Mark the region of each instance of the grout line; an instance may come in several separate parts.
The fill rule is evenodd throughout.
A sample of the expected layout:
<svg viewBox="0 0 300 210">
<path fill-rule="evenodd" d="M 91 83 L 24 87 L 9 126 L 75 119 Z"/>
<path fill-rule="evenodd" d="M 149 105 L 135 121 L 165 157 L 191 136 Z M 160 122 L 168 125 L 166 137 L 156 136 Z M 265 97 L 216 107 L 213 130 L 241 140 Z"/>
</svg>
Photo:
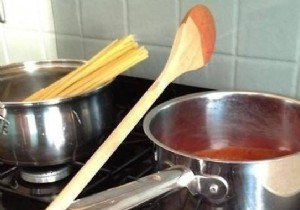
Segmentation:
<svg viewBox="0 0 300 210">
<path fill-rule="evenodd" d="M 79 21 L 78 19 L 80 30 L 79 28 L 80 34 L 81 47 L 83 51 L 83 56 L 82 54 L 83 58 L 81 59 L 86 59 L 87 56 L 86 49 L 84 42 L 85 39 L 83 33 L 83 27 L 82 12 L 82 8 L 81 1 L 79 0 L 77 0 L 75 1 L 77 13 L 78 15 L 78 17 Z"/>
<path fill-rule="evenodd" d="M 130 31 L 129 16 L 129 2 L 130 1 L 126 0 L 121 1 L 123 2 L 123 7 L 124 15 L 123 19 L 124 31 L 125 34 L 129 34 L 131 30 Z M 122 73 L 123 75 L 132 76 L 132 72 L 130 71 L 124 71 L 126 72 Z"/>
<path fill-rule="evenodd" d="M 234 8 L 234 14 L 235 28 L 233 29 L 234 37 L 234 42 L 233 40 L 234 48 L 234 72 L 232 88 L 235 89 L 236 89 L 237 79 L 237 72 L 238 52 L 238 42 L 239 36 L 238 38 L 238 33 L 240 14 L 240 2 L 241 1 L 237 0 L 234 3 L 235 7 Z"/>
<path fill-rule="evenodd" d="M 177 25 L 175 26 L 179 27 L 181 20 L 182 8 L 180 2 L 180 0 L 176 0 L 178 1 L 175 1 L 175 11 L 176 9 L 175 13 L 176 17 L 175 17 L 177 20 Z"/>
<path fill-rule="evenodd" d="M 174 37 L 177 31 L 178 26 L 179 27 L 181 20 L 181 16 L 182 10 L 180 2 L 180 0 L 176 0 L 178 1 L 175 1 L 175 17 L 177 21 L 176 20 L 176 24 L 175 28 L 176 26 Z M 174 82 L 177 83 L 182 83 L 183 77 L 184 76 L 179 76 L 181 77 L 177 77 Z M 172 47 L 172 43 L 171 46 L 165 46 L 163 47 L 167 47 L 170 51 Z"/>
<path fill-rule="evenodd" d="M 220 55 L 228 57 L 233 57 L 237 60 L 242 59 L 256 60 L 263 61 L 270 61 L 281 62 L 286 63 L 295 64 L 295 61 L 290 60 L 276 59 L 260 57 L 249 56 L 239 55 L 233 55 L 230 53 L 218 52 L 214 52 L 214 54 Z M 154 44 L 146 42 L 138 42 L 142 45 L 147 45 L 151 47 L 157 47 L 170 48 L 170 46 L 157 44 Z M 102 39 L 91 37 L 85 37 L 85 39 L 90 40 L 94 40 L 111 42 L 114 39 L 110 39 L 100 38 Z M 80 36 L 65 34 L 60 33 L 59 35 L 58 33 L 55 35 L 69 37 L 80 38 Z M 297 63 L 298 65 L 298 60 Z M 300 44 L 299 45 L 300 47 Z"/>
<path fill-rule="evenodd" d="M 57 45 L 58 44 L 57 41 L 55 27 L 54 16 L 53 12 L 53 8 L 52 1 L 50 0 L 49 6 L 50 6 L 51 15 L 48 17 L 51 18 L 51 24 L 53 27 L 53 31 L 51 30 L 47 32 L 48 37 L 52 35 L 54 36 L 54 40 L 55 40 L 54 44 L 55 54 L 55 59 L 57 59 L 58 58 Z M 52 54 L 51 55 L 52 57 Z"/>
<path fill-rule="evenodd" d="M 129 1 L 127 0 L 123 0 L 123 4 L 124 18 L 123 25 L 124 23 L 125 34 L 129 34 L 130 32 L 129 16 Z"/>
<path fill-rule="evenodd" d="M 295 80 L 294 82 L 296 83 L 291 91 L 291 96 L 296 97 L 297 97 L 297 93 L 300 87 L 299 88 L 299 84 L 300 78 L 299 80 L 300 75 L 299 68 L 299 62 L 294 63 L 296 64 L 296 73 Z"/>
<path fill-rule="evenodd" d="M 258 57 L 250 56 L 236 55 L 235 58 L 236 60 L 243 59 L 253 60 L 264 61 L 269 61 L 280 62 L 294 64 L 297 62 L 291 60 L 275 59 L 270 58 Z M 216 53 L 222 55 L 230 56 L 230 54 L 222 53 Z"/>
<path fill-rule="evenodd" d="M 295 81 L 293 81 L 297 84 L 295 84 L 293 89 L 291 93 L 292 96 L 297 97 L 297 93 L 300 88 L 300 59 L 299 61 L 300 57 L 300 40 L 298 37 L 296 45 L 296 60 L 295 65 L 296 63 L 296 69 L 297 67 L 296 72 Z M 300 34 L 300 21 L 298 21 L 298 27 L 297 34 Z"/>
<path fill-rule="evenodd" d="M 79 22 L 80 26 L 79 24 L 80 30 L 80 36 L 83 37 L 83 27 L 82 12 L 82 8 L 81 1 L 77 0 L 76 1 L 76 7 L 79 20 Z"/>
<path fill-rule="evenodd" d="M 2 33 L 3 40 L 2 41 L 3 45 L 2 49 L 3 49 L 4 56 L 4 60 L 5 64 L 11 63 L 10 62 L 8 50 L 6 38 L 6 33 L 4 31 L 7 29 L 3 28 Z"/>
<path fill-rule="evenodd" d="M 41 18 L 39 18 L 39 19 L 38 22 L 38 29 L 37 31 L 39 46 L 42 57 L 42 59 L 47 59 L 47 55 L 46 51 L 45 40 L 44 41 L 45 37 L 44 34 L 42 32 L 42 25 Z M 38 7 L 38 12 L 39 17 L 42 16 L 41 15 L 42 10 L 41 12 L 42 5 L 41 7 L 41 1 L 37 1 Z"/>
<path fill-rule="evenodd" d="M 54 11 L 53 4 L 52 0 L 51 1 L 51 7 L 52 17 L 53 25 L 54 29 L 53 27 L 54 33 L 53 31 L 55 42 L 56 57 L 57 59 L 59 58 L 58 45 L 58 40 L 57 36 L 58 34 L 56 32 L 56 23 L 54 19 Z"/>
</svg>

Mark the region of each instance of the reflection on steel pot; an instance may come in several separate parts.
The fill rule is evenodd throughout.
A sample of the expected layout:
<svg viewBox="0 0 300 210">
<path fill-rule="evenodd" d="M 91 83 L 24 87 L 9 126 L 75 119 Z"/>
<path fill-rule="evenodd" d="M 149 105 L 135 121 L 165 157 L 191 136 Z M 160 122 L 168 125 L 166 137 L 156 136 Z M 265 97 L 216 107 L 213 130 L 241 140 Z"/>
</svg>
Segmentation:
<svg viewBox="0 0 300 210">
<path fill-rule="evenodd" d="M 106 130 L 110 125 L 112 111 L 111 100 L 111 93 L 109 93 L 109 83 L 106 84 L 91 92 L 72 97 L 53 99 L 45 101 L 29 102 L 20 102 L 26 97 L 38 90 L 50 84 L 84 63 L 83 61 L 75 60 L 53 60 L 51 61 L 25 62 L 0 67 L 0 99 L 1 103 L 0 112 L 0 160 L 6 163 L 18 165 L 36 165 L 43 166 L 59 164 L 75 160 L 80 157 L 90 155 L 99 145 L 106 134 Z"/>
<path fill-rule="evenodd" d="M 101 193 L 76 201 L 69 209 L 86 206 L 122 209 L 130 208 L 166 192 L 184 187 L 188 188 L 191 193 L 199 196 L 201 206 L 196 206 L 200 209 L 238 210 L 242 209 L 279 210 L 286 209 L 295 210 L 300 208 L 300 124 L 300 102 L 296 100 L 271 94 L 248 92 L 221 92 L 215 91 L 188 95 L 168 101 L 156 107 L 147 114 L 144 123 L 145 132 L 148 136 L 158 147 L 158 161 L 160 169 L 167 169 L 121 187 Z M 215 159 L 195 155 L 199 150 L 216 149 L 229 146 L 256 148 L 263 148 L 277 150 L 287 150 L 290 154 L 278 157 L 252 161 L 248 160 L 243 161 Z"/>
</svg>

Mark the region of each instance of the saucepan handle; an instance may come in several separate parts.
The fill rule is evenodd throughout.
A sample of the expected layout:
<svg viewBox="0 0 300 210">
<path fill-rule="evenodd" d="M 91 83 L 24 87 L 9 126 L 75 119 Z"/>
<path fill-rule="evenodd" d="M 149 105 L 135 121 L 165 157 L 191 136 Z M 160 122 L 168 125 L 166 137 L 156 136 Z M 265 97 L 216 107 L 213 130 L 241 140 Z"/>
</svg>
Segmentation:
<svg viewBox="0 0 300 210">
<path fill-rule="evenodd" d="M 201 191 L 205 192 L 206 190 L 201 190 L 201 180 L 199 183 L 199 176 L 195 176 L 191 170 L 185 167 L 178 166 L 141 178 L 134 182 L 129 183 L 122 186 L 110 189 L 103 192 L 99 193 L 77 200 L 67 209 L 72 210 L 76 210 L 103 209 L 107 210 L 124 209 L 129 209 L 137 206 L 163 194 L 169 192 L 175 191 L 181 188 L 186 187 L 190 190 L 192 189 L 192 193 L 197 191 L 201 193 Z M 212 182 L 211 181 L 212 186 L 224 189 L 225 186 L 226 192 L 227 194 L 227 185 L 223 183 L 223 179 L 221 182 L 218 179 Z M 213 191 L 208 193 L 216 194 L 216 192 L 214 188 Z M 223 198 L 226 195 L 222 195 Z"/>
<path fill-rule="evenodd" d="M 75 201 L 68 209 L 72 210 L 83 209 L 109 209 L 113 210 L 118 209 L 127 209 L 132 208 L 138 205 L 167 192 L 180 188 L 192 181 L 194 176 L 192 172 L 185 169 L 181 167 L 172 168 L 172 169 L 156 173 L 142 178 L 134 182 L 129 183 L 119 187 L 113 188 L 109 190 Z"/>
<path fill-rule="evenodd" d="M 8 131 L 8 127 L 9 123 L 6 119 L 5 116 L 6 118 L 6 112 L 7 114 L 5 107 L 5 106 L 1 101 L 0 103 L 0 134 L 7 135 Z"/>
</svg>

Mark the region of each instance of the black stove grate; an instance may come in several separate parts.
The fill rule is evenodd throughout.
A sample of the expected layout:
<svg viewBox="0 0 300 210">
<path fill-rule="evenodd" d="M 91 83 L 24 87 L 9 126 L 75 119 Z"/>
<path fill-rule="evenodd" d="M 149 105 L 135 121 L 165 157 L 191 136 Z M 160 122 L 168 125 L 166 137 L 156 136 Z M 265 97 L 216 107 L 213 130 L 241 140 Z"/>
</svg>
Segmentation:
<svg viewBox="0 0 300 210">
<path fill-rule="evenodd" d="M 153 153 L 154 146 L 144 137 L 141 138 L 140 134 L 131 133 L 127 140 L 121 145 L 113 156 L 97 174 L 79 196 L 79 197 L 83 197 L 120 185 L 133 181 L 141 177 L 151 173 L 155 170 L 155 163 Z M 2 170 L 0 173 L 0 189 L 2 192 L 2 204 L 4 209 L 20 209 L 19 204 L 27 203 L 33 209 L 44 209 L 53 198 L 53 196 L 61 190 L 69 180 L 69 178 L 54 183 L 38 184 L 27 183 L 20 178 L 20 172 L 21 168 L 17 167 L 10 167 L 3 165 Z M 85 162 L 73 162 L 72 166 L 74 174 Z"/>
</svg>

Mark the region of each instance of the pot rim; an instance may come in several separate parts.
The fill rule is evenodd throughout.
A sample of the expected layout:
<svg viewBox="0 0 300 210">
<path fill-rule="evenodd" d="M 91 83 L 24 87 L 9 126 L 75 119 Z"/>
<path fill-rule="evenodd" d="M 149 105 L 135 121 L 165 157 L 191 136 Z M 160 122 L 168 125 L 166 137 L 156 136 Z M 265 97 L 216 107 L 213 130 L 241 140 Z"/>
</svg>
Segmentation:
<svg viewBox="0 0 300 210">
<path fill-rule="evenodd" d="M 73 67 L 75 68 L 85 63 L 86 62 L 85 60 L 73 59 L 46 59 L 44 60 L 31 61 L 19 62 L 13 63 L 2 66 L 0 66 L 0 72 L 3 71 L 11 69 L 28 68 L 32 68 L 30 69 L 35 70 L 40 67 L 51 68 L 61 66 L 62 63 L 66 63 L 64 64 L 70 63 L 69 67 Z M 70 97 L 64 97 L 54 98 L 46 100 L 41 100 L 29 102 L 19 102 L 5 101 L 1 101 L 2 105 L 3 103 L 5 107 L 14 107 L 18 106 L 18 107 L 22 106 L 26 107 L 37 106 L 46 105 L 44 106 L 51 105 L 55 105 L 60 103 L 72 101 L 78 99 L 84 98 L 97 93 L 102 89 L 110 84 L 115 79 L 112 79 L 95 89 L 81 94 L 77 94 Z M 69 65 L 65 65 L 66 68 Z"/>
<path fill-rule="evenodd" d="M 300 151 L 290 154 L 283 156 L 272 158 L 260 160 L 250 160 L 246 161 L 232 160 L 225 160 L 216 159 L 205 157 L 200 157 L 192 154 L 188 152 L 180 151 L 172 148 L 163 143 L 152 134 L 149 128 L 152 119 L 162 110 L 181 102 L 201 97 L 205 97 L 209 95 L 214 95 L 213 99 L 217 99 L 226 95 L 238 94 L 245 95 L 258 95 L 270 98 L 282 100 L 287 103 L 291 103 L 296 104 L 300 106 L 300 101 L 296 99 L 288 97 L 278 94 L 269 93 L 256 91 L 203 91 L 205 92 L 200 92 L 188 94 L 168 100 L 158 105 L 148 112 L 145 117 L 143 123 L 143 128 L 145 133 L 150 140 L 156 145 L 162 148 L 167 151 L 174 153 L 174 154 L 198 160 L 203 160 L 208 162 L 212 162 L 234 164 L 252 164 L 263 163 L 273 161 L 279 161 L 287 159 L 292 156 L 299 155 Z"/>
</svg>

